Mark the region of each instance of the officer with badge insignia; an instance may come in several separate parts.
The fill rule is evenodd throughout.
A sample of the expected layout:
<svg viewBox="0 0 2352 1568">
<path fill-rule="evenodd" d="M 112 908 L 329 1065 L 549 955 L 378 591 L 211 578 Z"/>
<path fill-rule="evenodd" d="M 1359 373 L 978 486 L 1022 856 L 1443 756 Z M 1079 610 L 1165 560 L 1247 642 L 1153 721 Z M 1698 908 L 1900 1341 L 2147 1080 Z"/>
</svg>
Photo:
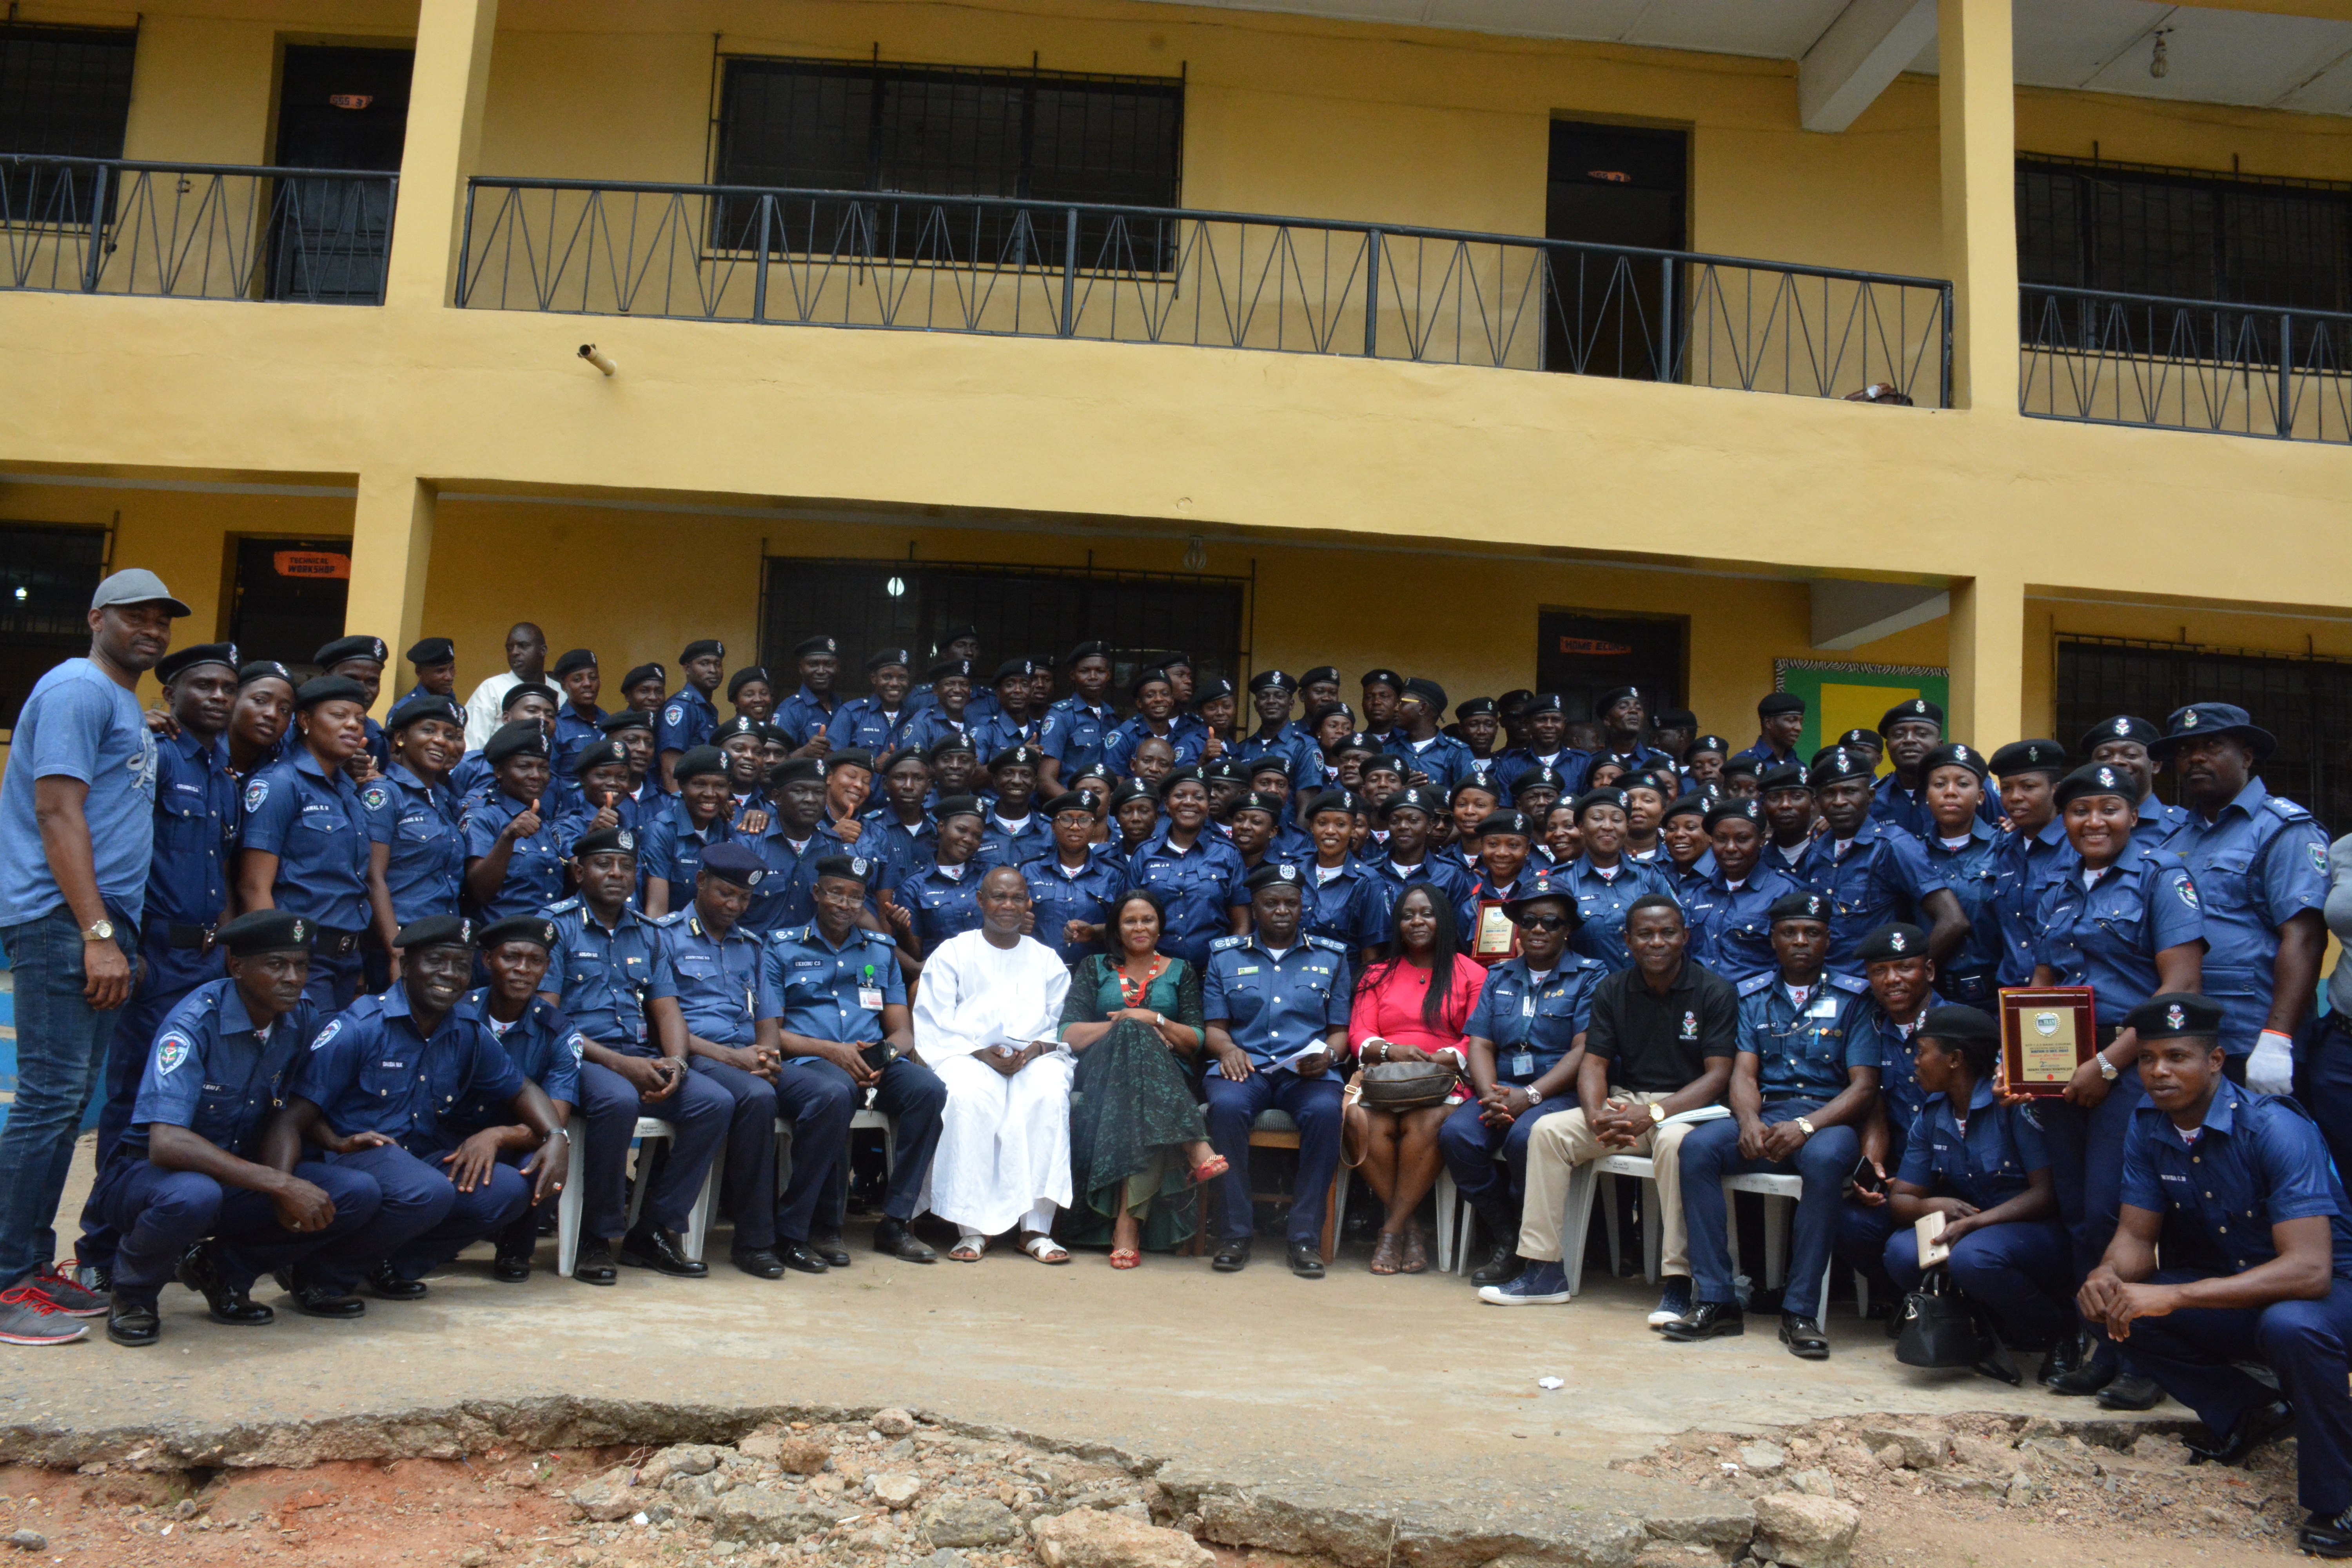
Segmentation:
<svg viewBox="0 0 2352 1568">
<path fill-rule="evenodd" d="M 1936 990 L 1947 999 L 1970 1006 L 1994 1008 L 1999 970 L 2011 941 L 2003 928 L 2000 887 L 2001 853 L 2000 837 L 1985 816 L 1987 759 L 1964 742 L 1948 742 L 1931 749 L 1920 762 L 1921 796 L 1931 820 L 1925 847 L 1929 867 L 1950 888 L 1969 926 L 1960 948 L 1937 968 Z"/>
<path fill-rule="evenodd" d="M 1780 1340 L 1799 1359 L 1826 1360 L 1831 1347 L 1820 1326 L 1821 1291 L 1838 1227 L 1843 1185 L 1861 1152 L 1857 1129 L 1870 1117 L 1879 1091 L 1880 1046 L 1867 1021 L 1874 1005 L 1864 981 L 1828 971 L 1834 910 L 1828 896 L 1811 889 L 1785 896 L 1770 911 L 1777 971 L 1740 984 L 1738 1052 L 1727 1095 L 1733 1115 L 1696 1127 L 1683 1141 L 1679 1163 L 1696 1301 L 1689 1314 L 1660 1326 L 1665 1338 L 1681 1343 L 1744 1332 L 1743 1310 L 1733 1288 L 1724 1177 L 1755 1172 L 1801 1176 L 1780 1325 Z"/>
<path fill-rule="evenodd" d="M 1446 692 L 1435 681 L 1417 677 L 1406 680 L 1396 707 L 1394 746 L 1409 771 L 1441 794 L 1446 794 L 1475 771 L 1469 749 L 1458 740 L 1442 732 L 1441 725 L 1447 705 Z"/>
<path fill-rule="evenodd" d="M 2158 847 L 2189 816 L 2184 807 L 2165 804 L 2155 795 L 2154 781 L 2161 767 L 2149 749 L 2163 734 L 2156 724 L 2133 715 L 2116 715 L 2100 721 L 2085 732 L 2076 746 L 2081 761 L 2089 763 L 2109 763 L 2124 767 L 2137 776 L 2143 792 L 2137 805 L 2137 833 L 2151 847 Z"/>
<path fill-rule="evenodd" d="M 310 963 L 310 921 L 286 911 L 261 910 L 227 921 L 216 933 L 227 976 L 201 983 L 170 1012 L 155 1036 L 130 1118 L 92 1191 L 89 1210 L 120 1240 L 112 1255 L 108 1337 L 128 1347 L 152 1346 L 160 1338 L 159 1293 L 174 1278 L 204 1295 L 213 1320 L 237 1327 L 268 1323 L 274 1312 L 248 1300 L 252 1283 L 264 1273 L 291 1268 L 297 1309 L 314 1315 L 348 1319 L 362 1312 L 364 1304 L 324 1281 L 319 1266 L 355 1272 L 373 1259 L 368 1233 L 381 1203 L 376 1183 L 362 1172 L 306 1157 L 296 1141 L 275 1135 L 272 1119 L 306 1054 L 317 1015 L 304 994 Z"/>
<path fill-rule="evenodd" d="M 1252 934 L 1217 938 L 1209 945 L 1202 1000 L 1206 1047 L 1213 1058 L 1202 1083 L 1210 1141 L 1230 1167 L 1222 1177 L 1221 1229 L 1212 1268 L 1220 1272 L 1238 1272 L 1249 1260 L 1255 1225 L 1248 1171 L 1249 1132 L 1259 1114 L 1278 1107 L 1296 1122 L 1300 1139 L 1287 1234 L 1287 1261 L 1294 1275 L 1323 1279 L 1322 1237 L 1328 1191 L 1340 1154 L 1342 1089 L 1333 1068 L 1345 1056 L 1351 993 L 1350 967 L 1343 943 L 1302 932 L 1302 872 L 1293 865 L 1267 865 L 1250 876 Z"/>
<path fill-rule="evenodd" d="M 387 728 L 393 759 L 383 776 L 362 786 L 359 793 L 369 844 L 369 889 L 375 947 L 369 954 L 370 982 L 390 983 L 389 958 L 398 929 L 431 915 L 459 913 L 467 850 L 463 810 L 446 781 L 462 746 L 464 712 L 448 698 L 407 698 L 392 711 Z"/>
<path fill-rule="evenodd" d="M 794 693 L 776 707 L 772 720 L 785 733 L 796 756 L 824 756 L 833 746 L 828 726 L 842 704 L 837 690 L 840 664 L 838 641 L 831 635 L 818 634 L 803 639 L 791 650 L 800 684 Z"/>
<path fill-rule="evenodd" d="M 965 659 L 944 659 L 934 663 L 927 672 L 930 701 L 919 709 L 908 729 L 908 743 L 929 752 L 943 742 L 953 740 L 976 748 L 973 734 L 982 717 L 972 710 L 974 666 Z"/>
<path fill-rule="evenodd" d="M 1998 781 L 2001 810 L 2010 826 L 1999 837 L 1995 858 L 1995 896 L 2003 943 L 1997 984 L 2009 988 L 2031 984 L 2038 939 L 2037 919 L 2042 895 L 2051 880 L 2068 872 L 2075 857 L 2055 804 L 2054 788 L 2069 771 L 2064 752 L 2054 741 L 2037 739 L 2011 742 L 1994 752 L 1990 768 Z"/>
<path fill-rule="evenodd" d="M 854 848 L 855 854 L 879 863 L 873 882 L 885 898 L 903 877 L 929 863 L 935 852 L 936 826 L 925 805 L 933 776 L 922 752 L 905 748 L 880 759 L 877 770 L 879 784 L 876 804 L 861 817 L 861 832 Z"/>
<path fill-rule="evenodd" d="M 1121 777 L 1138 776 L 1134 763 L 1135 752 L 1148 740 L 1158 739 L 1168 745 L 1178 767 L 1189 766 L 1200 759 L 1202 737 L 1197 732 L 1188 733 L 1176 721 L 1177 702 L 1170 670 L 1157 666 L 1139 671 L 1130 685 L 1130 696 L 1138 710 L 1134 715 L 1106 732 L 1103 741 L 1102 763 Z"/>
<path fill-rule="evenodd" d="M 345 764 L 362 749 L 365 693 L 360 684 L 343 677 L 321 677 L 304 684 L 295 695 L 297 738 L 287 757 L 257 773 L 246 785 L 236 868 L 237 901 L 247 910 L 277 909 L 303 916 L 310 926 L 313 953 L 308 993 L 322 1019 L 341 1013 L 359 994 L 362 974 L 362 944 L 368 922 L 369 841 L 358 787 L 345 773 Z"/>
<path fill-rule="evenodd" d="M 500 728 L 482 753 L 494 771 L 495 794 L 467 807 L 465 818 L 467 861 L 464 888 L 467 904 L 486 922 L 540 910 L 562 896 L 568 840 L 577 836 L 549 806 L 548 742 L 535 723 L 521 721 Z"/>
<path fill-rule="evenodd" d="M 982 870 L 1000 865 L 1021 866 L 1052 853 L 1051 823 L 1033 808 L 1042 752 L 1026 742 L 1013 743 L 997 752 L 987 767 L 994 799 L 985 820 L 978 863 Z"/>
<path fill-rule="evenodd" d="M 1125 886 L 1125 868 L 1118 856 L 1106 846 L 1093 842 L 1098 798 L 1088 791 L 1074 791 L 1046 803 L 1041 813 L 1050 825 L 1053 841 L 1052 852 L 1020 864 L 1030 892 L 1034 912 L 1034 936 L 1069 965 L 1102 949 L 1108 910 Z"/>
<path fill-rule="evenodd" d="M 551 766 L 558 777 L 572 776 L 572 762 L 580 750 L 604 738 L 601 723 L 605 715 L 596 700 L 601 692 L 601 671 L 593 650 L 575 647 L 558 657 L 550 670 L 562 695 L 551 738 Z"/>
<path fill-rule="evenodd" d="M 341 637 L 320 647 L 313 658 L 324 676 L 352 679 L 363 689 L 365 704 L 372 709 L 379 695 L 383 677 L 389 655 L 385 643 L 379 637 L 361 635 Z M 357 764 L 353 781 L 363 783 L 388 763 L 389 754 L 383 728 L 371 717 L 362 717 L 362 727 L 366 737 L 362 753 L 367 761 Z"/>
<path fill-rule="evenodd" d="M 1867 933 L 1857 951 L 1874 1006 L 1861 1025 L 1876 1041 L 1881 1065 L 1878 1102 L 1861 1130 L 1862 1158 L 1871 1172 L 1866 1181 L 1858 1170 L 1853 1196 L 1840 1216 L 1839 1254 L 1875 1287 L 1883 1302 L 1899 1307 L 1899 1296 L 1882 1264 L 1888 1238 L 1896 1222 L 1885 1184 L 1906 1157 L 1908 1136 L 1923 1107 L 1924 1093 L 1913 1072 L 1913 1039 L 1936 995 L 1940 974 L 1927 954 L 1927 933 L 1916 925 L 1897 921 Z"/>
<path fill-rule="evenodd" d="M 1557 693 L 1542 693 L 1529 700 L 1519 714 L 1531 737 L 1527 745 L 1506 752 L 1497 761 L 1495 772 L 1501 785 L 1516 799 L 1525 773 L 1539 765 L 1552 768 L 1561 776 L 1563 791 L 1575 790 L 1581 781 L 1590 758 L 1568 745 L 1565 737 L 1567 726 L 1562 700 Z"/>
<path fill-rule="evenodd" d="M 1583 849 L 1575 861 L 1552 872 L 1553 883 L 1577 900 L 1579 921 L 1572 945 L 1580 955 L 1598 960 L 1612 973 L 1631 967 L 1632 958 L 1624 936 L 1626 918 L 1634 901 L 1654 894 L 1675 898 L 1675 889 L 1669 878 L 1653 865 L 1628 859 L 1623 853 L 1628 805 L 1626 791 L 1612 786 L 1588 791 L 1578 798 L 1573 811 L 1582 837 Z"/>
<path fill-rule="evenodd" d="M 1843 747 L 1830 752 L 1806 776 L 1824 828 L 1800 855 L 1793 873 L 1799 881 L 1829 899 L 1832 921 L 1832 970 L 1859 979 L 1862 966 L 1854 952 L 1864 935 L 1891 921 L 1914 921 L 1928 928 L 1930 956 L 1940 964 L 1951 961 L 1968 934 L 1968 921 L 1957 898 L 1928 863 L 1919 838 L 1873 813 L 1873 761 Z M 1773 804 L 1767 792 L 1768 816 Z"/>
<path fill-rule="evenodd" d="M 586 1038 L 560 1008 L 540 994 L 559 941 L 558 928 L 550 915 L 530 914 L 511 917 L 478 929 L 475 935 L 488 984 L 468 993 L 457 1005 L 488 1029 L 516 1069 L 546 1095 L 567 1138 L 582 1095 L 579 1080 Z M 495 1149 L 499 1159 L 520 1163 L 539 1143 L 530 1128 L 515 1121 L 509 1107 L 479 1093 L 443 1117 L 452 1133 Z M 552 1224 L 557 1193 L 551 1189 L 495 1237 L 494 1279 L 519 1284 L 528 1279 L 543 1220 Z"/>
<path fill-rule="evenodd" d="M 1378 899 L 1377 927 L 1384 937 L 1395 901 L 1412 883 L 1426 880 L 1452 904 L 1458 905 L 1470 890 L 1473 879 L 1458 857 L 1442 856 L 1430 848 L 1430 834 L 1443 809 L 1442 797 L 1418 786 L 1396 791 L 1373 809 L 1373 819 L 1386 829 L 1387 843 L 1383 851 L 1368 842 L 1363 852 L 1373 874 L 1372 884 Z"/>
<path fill-rule="evenodd" d="M 648 663 L 632 668 L 622 679 L 620 690 L 627 710 L 646 713 L 649 723 L 657 723 L 667 693 L 667 672 L 659 663 Z"/>
<path fill-rule="evenodd" d="M 642 909 L 650 919 L 685 907 L 692 899 L 701 855 L 709 847 L 730 837 L 730 816 L 734 808 L 726 758 L 715 748 L 703 746 L 683 755 L 673 767 L 680 793 L 657 809 L 638 839 Z"/>
<path fill-rule="evenodd" d="M 885 912 L 913 964 L 950 937 L 980 927 L 978 896 L 980 882 L 987 868 L 978 859 L 985 837 L 983 809 L 975 796 L 956 795 L 937 803 L 931 862 L 901 879 Z"/>
<path fill-rule="evenodd" d="M 1242 871 L 1240 858 L 1228 840 L 1208 828 L 1208 795 L 1196 770 L 1181 769 L 1169 775 L 1162 791 L 1164 818 L 1129 860 L 1128 886 L 1148 888 L 1162 900 L 1165 910 L 1161 950 L 1200 969 L 1207 964 L 1212 942 L 1230 930 L 1227 892 Z"/>
<path fill-rule="evenodd" d="M 1735 754 L 1728 761 L 1751 760 L 1760 768 L 1799 762 L 1796 748 L 1801 739 L 1808 708 L 1803 699 L 1789 692 L 1771 692 L 1759 700 L 1756 710 L 1760 731 L 1756 743 Z"/>
<path fill-rule="evenodd" d="M 625 826 L 636 833 L 642 829 L 645 808 L 629 788 L 630 753 L 625 742 L 603 738 L 574 754 L 571 787 L 562 796 L 567 830 L 572 834 L 612 826 Z"/>
<path fill-rule="evenodd" d="M 1040 766 L 1040 788 L 1050 794 L 1066 793 L 1075 785 L 1078 771 L 1101 765 L 1104 735 L 1118 722 L 1115 710 L 1105 700 L 1114 673 L 1108 643 L 1088 639 L 1075 646 L 1064 663 L 1073 692 L 1047 708 L 1041 721 L 1038 743 L 1046 757 Z"/>
<path fill-rule="evenodd" d="M 690 642 L 680 654 L 682 681 L 677 691 L 662 704 L 656 726 L 656 750 L 664 792 L 677 793 L 672 773 L 676 759 L 695 747 L 709 742 L 719 721 L 710 694 L 718 689 L 724 674 L 724 644 L 714 638 Z"/>
<path fill-rule="evenodd" d="M 727 697 L 735 716 L 749 719 L 764 724 L 775 719 L 778 706 L 767 670 L 764 667 L 754 665 L 738 669 L 730 676 L 726 684 Z"/>
<path fill-rule="evenodd" d="M 827 855 L 850 852 L 852 846 L 825 816 L 827 762 L 814 757 L 794 757 L 775 769 L 768 790 L 769 820 L 763 830 L 750 830 L 740 817 L 729 838 L 757 852 L 770 875 L 762 879 L 742 921 L 752 932 L 764 935 L 784 925 L 803 923 L 812 914 L 815 861 Z"/>
<path fill-rule="evenodd" d="M 450 785 L 467 807 L 488 799 L 497 794 L 495 769 L 487 753 L 488 742 L 500 730 L 534 726 L 543 737 L 552 737 L 558 695 L 551 687 L 530 683 L 519 683 L 509 688 L 502 699 L 501 720 L 485 741 L 483 748 L 467 752 L 451 771 Z M 545 803 L 552 809 L 555 802 Z"/>
<path fill-rule="evenodd" d="M 991 764 L 1003 752 L 1017 747 L 1034 748 L 1041 731 L 1040 719 L 1030 709 L 1030 698 L 1038 667 L 1032 660 L 1023 658 L 1007 660 L 997 668 L 992 683 L 997 699 L 996 710 L 972 725 L 971 735 L 976 753 L 983 764 Z"/>
<path fill-rule="evenodd" d="M 1630 773 L 1648 773 L 1661 767 L 1674 769 L 1676 760 L 1667 752 L 1643 742 L 1648 709 L 1644 695 L 1637 687 L 1624 686 L 1603 691 L 1594 703 L 1593 721 L 1603 730 L 1603 742 L 1578 782 L 1582 787 L 1592 768 L 1603 762 L 1615 761 Z"/>
<path fill-rule="evenodd" d="M 1454 725 L 1450 727 L 1450 732 L 1463 742 L 1475 762 L 1491 765 L 1497 754 L 1501 728 L 1498 702 L 1495 698 L 1480 697 L 1465 700 L 1454 706 Z"/>
<path fill-rule="evenodd" d="M 1319 746 L 1290 721 L 1297 683 L 1280 669 L 1266 669 L 1253 676 L 1246 686 L 1258 721 L 1255 729 L 1234 748 L 1236 759 L 1245 766 L 1267 756 L 1279 757 L 1288 764 L 1292 779 L 1306 779 L 1310 764 L 1319 761 Z"/>
<path fill-rule="evenodd" d="M 438 696 L 455 700 L 456 656 L 453 639 L 436 637 L 422 638 L 409 647 L 404 657 L 414 668 L 415 683 L 403 696 L 402 700 L 419 696 Z"/>
<path fill-rule="evenodd" d="M 903 746 L 915 714 L 908 699 L 912 679 L 912 656 L 904 647 L 878 649 L 866 660 L 865 668 L 870 694 L 841 703 L 827 722 L 826 731 L 833 750 L 863 749 L 877 759 Z"/>
<path fill-rule="evenodd" d="M 1309 837 L 1310 852 L 1292 862 L 1300 866 L 1304 901 L 1302 922 L 1305 931 L 1340 942 L 1352 957 L 1362 962 L 1386 939 L 1389 904 L 1370 868 L 1356 857 L 1353 845 L 1360 807 L 1349 791 L 1335 788 L 1307 792 L 1300 811 Z"/>
<path fill-rule="evenodd" d="M 1762 806 L 1753 799 L 1725 798 L 1710 803 L 1703 818 L 1713 863 L 1710 871 L 1677 890 L 1689 925 L 1689 952 L 1693 960 L 1735 984 L 1778 969 L 1770 941 L 1769 908 L 1801 886 L 1784 873 L 1762 863 L 1767 830 Z"/>
</svg>

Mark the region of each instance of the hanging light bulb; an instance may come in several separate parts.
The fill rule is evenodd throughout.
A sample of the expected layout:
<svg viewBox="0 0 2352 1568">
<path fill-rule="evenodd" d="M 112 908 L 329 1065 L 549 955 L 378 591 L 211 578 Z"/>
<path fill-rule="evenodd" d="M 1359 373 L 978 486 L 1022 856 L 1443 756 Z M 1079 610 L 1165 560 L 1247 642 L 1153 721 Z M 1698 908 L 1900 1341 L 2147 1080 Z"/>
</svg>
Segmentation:
<svg viewBox="0 0 2352 1568">
<path fill-rule="evenodd" d="M 2162 79 L 2168 76 L 2169 68 L 2168 37 L 2170 28 L 2158 28 L 2154 36 L 2153 50 L 2149 67 L 2149 73 L 2152 78 Z"/>
<path fill-rule="evenodd" d="M 902 597 L 906 591 L 906 585 L 902 577 L 894 574 L 886 582 L 886 592 L 888 596 L 895 598 Z"/>
<path fill-rule="evenodd" d="M 1186 571 L 1196 574 L 1204 571 L 1207 562 L 1207 554 L 1203 540 L 1199 536 L 1191 536 L 1182 558 L 1182 565 Z"/>
</svg>

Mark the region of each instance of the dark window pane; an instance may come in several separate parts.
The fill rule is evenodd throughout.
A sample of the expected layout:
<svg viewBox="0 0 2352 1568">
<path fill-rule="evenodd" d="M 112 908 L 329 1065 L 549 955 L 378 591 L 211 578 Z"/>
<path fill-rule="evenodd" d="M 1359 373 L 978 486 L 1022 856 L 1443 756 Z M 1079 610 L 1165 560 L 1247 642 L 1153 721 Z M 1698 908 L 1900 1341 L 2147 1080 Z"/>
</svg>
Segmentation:
<svg viewBox="0 0 2352 1568">
<path fill-rule="evenodd" d="M 0 721 L 12 729 L 25 700 L 42 674 L 64 659 L 88 653 L 90 638 L 86 616 L 91 597 L 104 572 L 106 534 L 98 529 L 0 523 Z"/>
<path fill-rule="evenodd" d="M 71 28 L 0 23 L 0 152 L 107 158 L 122 155 L 137 34 L 135 30 Z"/>
</svg>

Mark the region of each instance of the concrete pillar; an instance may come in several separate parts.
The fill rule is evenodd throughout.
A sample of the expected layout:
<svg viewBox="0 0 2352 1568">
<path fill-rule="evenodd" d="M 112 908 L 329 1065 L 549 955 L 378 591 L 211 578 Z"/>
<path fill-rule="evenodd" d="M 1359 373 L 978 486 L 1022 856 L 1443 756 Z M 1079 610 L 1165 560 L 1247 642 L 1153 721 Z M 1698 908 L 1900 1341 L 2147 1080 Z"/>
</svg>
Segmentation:
<svg viewBox="0 0 2352 1568">
<path fill-rule="evenodd" d="M 2025 586 L 2020 575 L 1983 575 L 1953 583 L 1949 627 L 1950 710 L 1948 715 L 1948 736 L 1989 752 L 2022 736 L 2022 702 Z"/>
<path fill-rule="evenodd" d="M 2020 304 L 2015 214 L 2015 126 L 2011 0 L 1938 0 L 1941 200 L 1946 270 L 1955 285 L 1954 400 L 1957 406 L 1990 414 L 2013 415 L 2018 411 Z"/>
<path fill-rule="evenodd" d="M 353 521 L 351 575 L 345 621 L 346 635 L 378 635 L 390 645 L 391 655 L 380 691 L 379 717 L 406 687 L 402 655 L 422 634 L 422 610 L 436 505 L 434 488 L 411 475 L 361 474 Z"/>
<path fill-rule="evenodd" d="M 393 243 L 387 268 L 386 303 L 394 307 L 438 308 L 451 301 L 457 271 L 467 180 L 477 161 L 498 6 L 497 0 L 420 0 L 415 53 Z"/>
</svg>

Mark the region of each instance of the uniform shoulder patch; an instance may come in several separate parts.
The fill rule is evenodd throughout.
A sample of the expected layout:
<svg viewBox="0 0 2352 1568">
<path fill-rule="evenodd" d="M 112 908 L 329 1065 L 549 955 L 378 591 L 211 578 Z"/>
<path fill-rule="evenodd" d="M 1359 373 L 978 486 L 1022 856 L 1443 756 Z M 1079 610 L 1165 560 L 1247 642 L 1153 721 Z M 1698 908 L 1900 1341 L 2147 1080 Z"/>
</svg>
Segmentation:
<svg viewBox="0 0 2352 1568">
<path fill-rule="evenodd" d="M 648 923 L 660 928 L 668 928 L 680 924 L 688 911 L 683 909 L 658 916 L 642 916 Z"/>
<path fill-rule="evenodd" d="M 1345 955 L 1349 951 L 1346 945 L 1339 941 L 1319 934 L 1309 933 L 1306 938 L 1307 944 Z"/>
<path fill-rule="evenodd" d="M 584 1058 L 584 1037 L 579 1030 L 575 1029 L 570 1033 L 565 1042 L 570 1050 L 575 1065 L 581 1062 Z"/>
<path fill-rule="evenodd" d="M 363 807 L 371 811 L 381 811 L 390 804 L 391 797 L 388 786 L 381 782 L 372 782 L 362 790 L 361 798 Z"/>
<path fill-rule="evenodd" d="M 547 906 L 542 912 L 551 915 L 566 914 L 577 910 L 583 906 L 581 898 L 575 895 Z"/>
<path fill-rule="evenodd" d="M 1744 997 L 1767 989 L 1778 979 L 1777 973 L 1768 972 L 1751 976 L 1738 983 L 1737 989 L 1738 994 Z"/>
<path fill-rule="evenodd" d="M 158 1039 L 155 1047 L 155 1066 L 159 1077 L 168 1077 L 185 1062 L 194 1052 L 194 1044 L 188 1036 L 179 1028 L 165 1031 Z"/>
<path fill-rule="evenodd" d="M 244 808 L 248 814 L 258 811 L 268 799 L 269 792 L 269 781 L 265 777 L 255 777 L 247 784 L 243 799 Z"/>
<path fill-rule="evenodd" d="M 311 1041 L 310 1048 L 314 1051 L 323 1048 L 341 1033 L 344 1023 L 344 1018 L 340 1016 L 330 1021 Z"/>
<path fill-rule="evenodd" d="M 682 724 L 686 717 L 686 710 L 684 704 L 679 702 L 672 702 L 666 707 L 663 717 L 665 722 L 673 726 Z"/>
<path fill-rule="evenodd" d="M 1252 939 L 1245 935 L 1228 935 L 1213 939 L 1210 945 L 1213 952 L 1223 952 L 1236 949 L 1247 943 Z"/>
<path fill-rule="evenodd" d="M 1828 983 L 1834 987 L 1856 994 L 1866 994 L 1869 989 L 1866 980 L 1857 976 L 1833 973 L 1828 976 Z"/>
</svg>

